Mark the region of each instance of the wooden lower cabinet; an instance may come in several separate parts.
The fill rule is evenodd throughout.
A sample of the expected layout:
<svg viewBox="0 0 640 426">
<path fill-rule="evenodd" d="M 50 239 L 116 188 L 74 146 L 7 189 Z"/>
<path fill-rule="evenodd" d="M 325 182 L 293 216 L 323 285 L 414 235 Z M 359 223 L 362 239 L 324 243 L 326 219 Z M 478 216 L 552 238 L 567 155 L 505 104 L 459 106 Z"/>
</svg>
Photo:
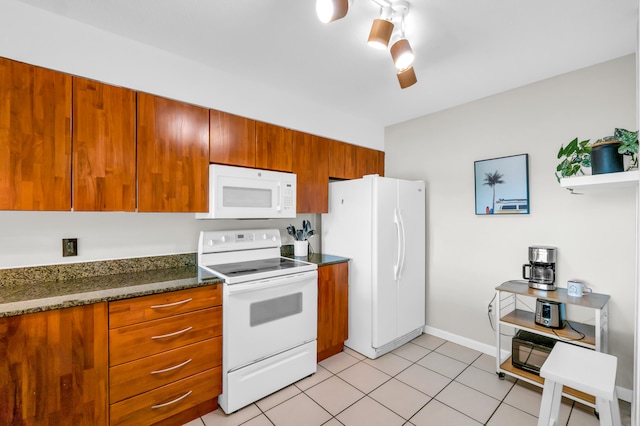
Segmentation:
<svg viewBox="0 0 640 426">
<path fill-rule="evenodd" d="M 108 420 L 108 350 L 107 327 L 107 302 L 67 308 L 4 318 L 0 318 L 0 425 L 106 425 Z"/>
<path fill-rule="evenodd" d="M 222 359 L 222 313 L 221 284 L 203 287 L 109 302 L 109 328 L 110 425 L 130 425 L 183 424 L 218 408 L 217 397 L 222 391 L 221 371 Z"/>
<path fill-rule="evenodd" d="M 175 425 L 185 423 L 201 415 L 217 409 L 217 399 L 211 396 L 221 394 L 221 367 L 217 367 L 155 389 L 111 405 L 110 410 L 110 418 L 111 424 L 136 426 L 140 425 L 171 424 Z M 191 415 L 190 410 L 199 410 L 201 414 Z"/>
<path fill-rule="evenodd" d="M 344 346 L 344 342 L 348 337 L 348 262 L 335 264 L 318 267 L 318 305 L 317 358 L 319 362 L 342 351 Z"/>
</svg>

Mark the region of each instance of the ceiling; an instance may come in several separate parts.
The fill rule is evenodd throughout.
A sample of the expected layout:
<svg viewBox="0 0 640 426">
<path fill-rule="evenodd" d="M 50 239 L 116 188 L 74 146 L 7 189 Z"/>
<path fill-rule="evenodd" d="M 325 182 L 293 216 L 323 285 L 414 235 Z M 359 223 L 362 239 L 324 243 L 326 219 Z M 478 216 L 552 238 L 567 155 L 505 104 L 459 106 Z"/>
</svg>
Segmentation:
<svg viewBox="0 0 640 426">
<path fill-rule="evenodd" d="M 346 17 L 329 24 L 321 24 L 315 16 L 315 0 L 20 0 L 26 3 L 188 58 L 276 90 L 312 100 L 324 106 L 386 126 L 635 52 L 637 47 L 638 1 L 629 0 L 410 0 L 410 11 L 406 21 L 406 34 L 416 55 L 414 66 L 419 82 L 405 90 L 400 89 L 389 53 L 369 48 L 366 43 L 371 22 L 379 13 L 379 7 L 370 0 L 355 0 Z"/>
</svg>

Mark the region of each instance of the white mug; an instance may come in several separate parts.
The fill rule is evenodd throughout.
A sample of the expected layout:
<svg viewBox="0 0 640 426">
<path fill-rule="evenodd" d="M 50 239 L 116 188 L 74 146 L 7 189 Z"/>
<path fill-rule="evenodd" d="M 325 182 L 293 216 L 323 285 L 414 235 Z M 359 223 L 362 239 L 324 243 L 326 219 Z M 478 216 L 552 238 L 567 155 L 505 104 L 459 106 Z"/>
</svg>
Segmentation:
<svg viewBox="0 0 640 426">
<path fill-rule="evenodd" d="M 575 280 L 571 280 L 567 282 L 567 292 L 568 296 L 578 297 L 582 297 L 584 293 L 589 294 L 592 292 L 592 289 L 587 287 L 584 283 Z"/>
</svg>

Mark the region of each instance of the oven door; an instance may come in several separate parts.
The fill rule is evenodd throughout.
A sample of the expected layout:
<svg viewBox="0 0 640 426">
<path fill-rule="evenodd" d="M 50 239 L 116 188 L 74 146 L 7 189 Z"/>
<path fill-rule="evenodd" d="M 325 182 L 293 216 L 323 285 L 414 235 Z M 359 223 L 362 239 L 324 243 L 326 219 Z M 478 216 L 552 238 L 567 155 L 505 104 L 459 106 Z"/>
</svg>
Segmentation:
<svg viewBox="0 0 640 426">
<path fill-rule="evenodd" d="M 316 339 L 317 331 L 317 270 L 262 280 L 224 286 L 223 325 L 223 351 L 226 371 L 233 370 Z"/>
</svg>

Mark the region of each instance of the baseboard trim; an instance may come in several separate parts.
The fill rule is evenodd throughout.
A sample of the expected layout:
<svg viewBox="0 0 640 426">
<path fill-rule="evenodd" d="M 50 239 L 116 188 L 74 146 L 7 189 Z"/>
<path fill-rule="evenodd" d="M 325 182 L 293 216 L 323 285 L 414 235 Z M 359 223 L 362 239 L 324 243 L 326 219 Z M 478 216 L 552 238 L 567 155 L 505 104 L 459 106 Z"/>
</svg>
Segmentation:
<svg viewBox="0 0 640 426">
<path fill-rule="evenodd" d="M 491 356 L 495 357 L 496 351 L 495 346 L 490 345 L 448 332 L 443 330 L 428 326 L 424 326 L 423 332 L 478 351 Z M 633 390 L 619 386 L 615 386 L 619 399 L 631 403 L 633 396 Z M 503 349 L 501 351 L 503 360 L 507 356 L 509 351 Z"/>
</svg>

